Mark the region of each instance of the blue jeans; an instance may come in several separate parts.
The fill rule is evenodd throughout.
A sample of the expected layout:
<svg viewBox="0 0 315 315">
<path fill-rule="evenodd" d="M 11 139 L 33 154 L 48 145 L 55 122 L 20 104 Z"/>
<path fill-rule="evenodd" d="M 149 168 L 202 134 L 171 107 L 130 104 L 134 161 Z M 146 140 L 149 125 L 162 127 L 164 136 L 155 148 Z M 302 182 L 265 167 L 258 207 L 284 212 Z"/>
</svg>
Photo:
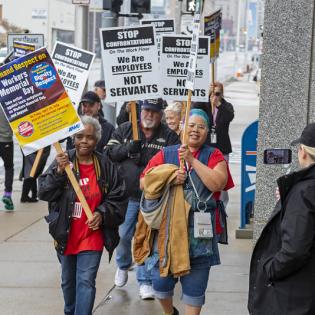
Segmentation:
<svg viewBox="0 0 315 315">
<path fill-rule="evenodd" d="M 192 261 L 198 262 L 198 260 L 204 261 L 204 258 L 194 258 L 191 262 L 191 268 L 190 273 L 184 276 L 175 279 L 172 275 L 165 277 L 160 277 L 160 273 L 158 264 L 154 267 L 152 271 L 153 281 L 153 286 L 155 297 L 159 299 L 165 299 L 173 296 L 176 283 L 180 280 L 182 288 L 181 300 L 186 304 L 198 307 L 201 307 L 205 302 L 205 293 L 207 288 L 209 276 L 210 268 L 207 263 L 201 263 L 199 266 L 194 264 Z"/>
<path fill-rule="evenodd" d="M 103 252 L 99 251 L 83 251 L 76 255 L 67 255 L 65 256 L 57 254 L 62 268 L 62 282 L 61 287 L 62 287 L 65 305 L 64 306 L 64 315 L 91 315 L 92 313 L 95 297 L 96 290 L 95 285 L 95 281 L 101 258 Z"/>
<path fill-rule="evenodd" d="M 128 270 L 132 264 L 132 260 L 131 243 L 135 232 L 137 220 L 138 219 L 139 207 L 140 204 L 139 201 L 133 200 L 129 200 L 124 223 L 119 226 L 119 231 L 120 241 L 116 249 L 116 261 L 118 268 L 124 270 Z M 146 266 L 142 265 L 137 267 L 137 280 L 139 284 L 151 284 L 151 272 L 147 271 Z"/>
</svg>

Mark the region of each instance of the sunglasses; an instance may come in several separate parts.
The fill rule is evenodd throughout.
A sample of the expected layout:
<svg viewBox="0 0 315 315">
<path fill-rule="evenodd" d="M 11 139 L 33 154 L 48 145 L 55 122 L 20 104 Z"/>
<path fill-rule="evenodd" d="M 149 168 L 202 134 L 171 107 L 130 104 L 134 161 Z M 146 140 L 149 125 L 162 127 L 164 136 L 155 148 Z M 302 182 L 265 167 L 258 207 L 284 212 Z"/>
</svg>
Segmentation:
<svg viewBox="0 0 315 315">
<path fill-rule="evenodd" d="M 216 92 L 215 91 L 214 96 L 219 97 L 221 96 L 221 92 Z"/>
</svg>

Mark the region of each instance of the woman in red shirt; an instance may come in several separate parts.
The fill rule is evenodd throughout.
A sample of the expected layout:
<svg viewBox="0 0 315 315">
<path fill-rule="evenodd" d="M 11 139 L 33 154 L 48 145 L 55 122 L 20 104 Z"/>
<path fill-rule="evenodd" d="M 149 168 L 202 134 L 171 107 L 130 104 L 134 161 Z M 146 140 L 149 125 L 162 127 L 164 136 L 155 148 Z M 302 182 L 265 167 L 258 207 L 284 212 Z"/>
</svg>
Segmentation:
<svg viewBox="0 0 315 315">
<path fill-rule="evenodd" d="M 101 137 L 101 127 L 98 121 L 92 117 L 84 116 L 81 119 L 86 129 L 77 133 L 74 137 L 75 150 L 64 153 L 57 154 L 55 161 L 40 179 L 40 198 L 49 202 L 49 208 L 50 212 L 46 219 L 49 224 L 49 231 L 55 241 L 55 245 L 62 268 L 62 287 L 65 305 L 64 314 L 87 315 L 92 314 L 96 290 L 95 281 L 104 246 L 108 249 L 110 258 L 119 241 L 118 226 L 123 222 L 126 207 L 125 186 L 121 180 L 114 165 L 103 156 L 95 151 L 96 146 Z M 75 172 L 81 189 L 93 214 L 92 218 L 88 220 L 83 208 L 65 174 L 65 167 L 70 163 Z"/>
<path fill-rule="evenodd" d="M 187 145 L 166 147 L 152 158 L 143 172 L 142 177 L 153 167 L 166 163 L 178 165 L 180 160 L 184 160 L 185 167 L 178 170 L 175 184 L 183 185 L 185 200 L 191 205 L 188 222 L 190 273 L 178 278 L 169 275 L 165 277 L 160 276 L 158 262 L 152 270 L 154 296 L 159 299 L 165 315 L 175 315 L 179 312 L 173 306 L 173 292 L 176 282 L 180 280 L 182 287 L 182 300 L 185 305 L 185 315 L 200 315 L 202 306 L 205 302 L 205 295 L 211 266 L 220 264 L 220 259 L 218 247 L 218 242 L 223 229 L 218 208 L 221 191 L 231 189 L 234 185 L 227 164 L 221 152 L 217 149 L 205 145 L 209 127 L 209 121 L 205 111 L 198 109 L 193 109 L 190 113 L 188 125 L 188 136 Z M 200 228 L 197 223 L 201 215 L 209 230 L 205 230 L 205 223 Z M 149 259 L 156 256 L 157 246 L 153 246 L 153 255 Z M 195 236 L 196 226 L 200 231 L 199 236 Z M 140 179 L 140 185 L 143 190 L 143 179 Z"/>
</svg>

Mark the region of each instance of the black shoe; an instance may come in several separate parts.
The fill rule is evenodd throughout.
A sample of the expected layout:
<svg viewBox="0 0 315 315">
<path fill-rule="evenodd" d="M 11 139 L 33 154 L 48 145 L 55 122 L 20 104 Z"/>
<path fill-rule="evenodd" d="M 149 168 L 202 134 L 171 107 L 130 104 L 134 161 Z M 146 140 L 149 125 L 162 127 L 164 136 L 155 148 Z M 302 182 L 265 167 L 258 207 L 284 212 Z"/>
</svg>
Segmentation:
<svg viewBox="0 0 315 315">
<path fill-rule="evenodd" d="M 38 202 L 38 199 L 36 198 L 31 198 L 28 196 L 23 196 L 22 198 L 21 196 L 20 202 L 23 203 L 34 203 Z"/>
<path fill-rule="evenodd" d="M 173 315 L 179 315 L 179 311 L 174 307 L 173 306 L 174 311 L 173 309 Z"/>
<path fill-rule="evenodd" d="M 37 200 L 35 201 L 39 201 L 37 199 L 37 182 L 36 178 L 34 178 L 32 179 L 31 190 L 32 194 L 30 195 L 32 195 L 32 199 Z"/>
</svg>

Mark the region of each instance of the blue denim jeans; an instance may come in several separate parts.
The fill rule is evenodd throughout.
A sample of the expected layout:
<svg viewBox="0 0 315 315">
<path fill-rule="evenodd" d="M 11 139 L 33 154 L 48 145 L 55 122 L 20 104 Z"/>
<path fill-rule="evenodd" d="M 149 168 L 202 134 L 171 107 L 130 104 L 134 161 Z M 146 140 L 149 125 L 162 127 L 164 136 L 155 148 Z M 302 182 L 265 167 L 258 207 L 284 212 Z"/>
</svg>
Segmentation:
<svg viewBox="0 0 315 315">
<path fill-rule="evenodd" d="M 153 287 L 156 298 L 161 299 L 165 299 L 173 296 L 176 283 L 180 280 L 182 288 L 182 292 L 181 299 L 184 304 L 200 307 L 205 303 L 205 293 L 207 288 L 209 276 L 210 268 L 207 262 L 207 257 L 202 257 L 198 258 L 194 258 L 191 262 L 191 268 L 190 273 L 184 276 L 175 279 L 172 275 L 165 277 L 160 277 L 159 267 L 158 264 L 154 267 L 152 271 L 153 283 Z"/>
<path fill-rule="evenodd" d="M 96 292 L 95 283 L 97 273 L 102 255 L 102 251 L 83 251 L 76 255 L 58 255 L 59 260 L 62 268 L 62 282 L 61 287 L 62 287 L 65 305 L 64 306 L 64 315 L 91 315 L 92 313 Z"/>
<path fill-rule="evenodd" d="M 124 270 L 128 270 L 132 263 L 132 258 L 131 243 L 135 232 L 137 220 L 138 219 L 139 207 L 140 204 L 139 201 L 133 200 L 129 200 L 124 223 L 119 226 L 119 231 L 120 241 L 116 249 L 116 261 L 118 268 Z M 146 266 L 142 265 L 137 267 L 137 280 L 139 284 L 151 284 L 151 272 L 147 271 Z"/>
</svg>

